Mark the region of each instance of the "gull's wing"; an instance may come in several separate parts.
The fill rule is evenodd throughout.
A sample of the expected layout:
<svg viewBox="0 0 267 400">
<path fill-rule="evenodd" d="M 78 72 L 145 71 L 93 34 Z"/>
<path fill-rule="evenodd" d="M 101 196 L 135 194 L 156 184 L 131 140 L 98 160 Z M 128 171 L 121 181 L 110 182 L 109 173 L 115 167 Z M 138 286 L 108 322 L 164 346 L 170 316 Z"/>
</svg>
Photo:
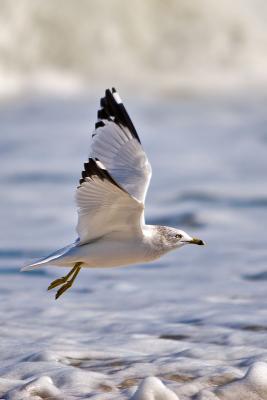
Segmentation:
<svg viewBox="0 0 267 400">
<path fill-rule="evenodd" d="M 79 244 L 83 244 L 95 239 L 99 238 L 112 232 L 121 232 L 125 235 L 126 232 L 135 234 L 140 231 L 141 221 L 143 210 L 143 204 L 128 194 L 111 176 L 100 161 L 89 158 L 89 162 L 84 165 L 85 169 L 82 173 L 82 178 L 80 181 L 80 185 L 77 189 L 76 198 L 78 209 L 78 218 L 77 231 L 79 235 Z"/>
<path fill-rule="evenodd" d="M 116 90 L 113 87 L 112 91 L 106 89 L 105 97 L 101 99 L 100 104 L 101 107 L 98 112 L 98 120 L 95 126 L 91 147 L 90 157 L 101 161 L 114 179 L 132 196 L 141 202 L 144 203 L 151 176 L 151 166 L 143 149 L 138 135 L 134 126 Z"/>
</svg>

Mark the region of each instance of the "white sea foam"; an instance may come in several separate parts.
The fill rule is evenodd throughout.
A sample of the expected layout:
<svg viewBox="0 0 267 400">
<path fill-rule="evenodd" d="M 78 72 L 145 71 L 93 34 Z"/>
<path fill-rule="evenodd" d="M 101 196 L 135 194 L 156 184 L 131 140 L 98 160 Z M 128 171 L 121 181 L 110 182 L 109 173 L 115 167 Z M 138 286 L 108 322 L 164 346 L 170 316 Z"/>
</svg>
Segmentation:
<svg viewBox="0 0 267 400">
<path fill-rule="evenodd" d="M 208 390 L 204 390 L 197 395 L 197 400 L 263 400 L 267 399 L 267 364 L 262 362 L 256 362 L 250 367 L 244 377 L 240 379 L 234 380 L 233 382 L 220 386 L 213 391 Z"/>
<path fill-rule="evenodd" d="M 0 24 L 1 28 L 0 46 L 1 96 L 26 91 L 43 91 L 73 93 L 98 84 L 102 88 L 113 83 L 120 86 L 126 85 L 139 88 L 144 85 L 167 92 L 178 89 L 213 90 L 267 85 L 267 34 L 266 25 L 267 11 L 266 2 L 259 0 L 243 0 L 216 2 L 209 0 L 194 1 L 182 0 L 165 3 L 160 1 L 148 2 L 137 0 L 134 6 L 135 12 L 125 3 L 112 0 L 108 2 L 94 0 L 89 2 L 51 1 L 39 3 L 33 0 L 22 0 L 18 3 L 8 0 L 3 0 L 1 4 Z"/>
<path fill-rule="evenodd" d="M 165 386 L 160 380 L 155 377 L 148 377 L 141 383 L 136 392 L 131 399 L 132 400 L 179 400 L 176 394 Z"/>
<path fill-rule="evenodd" d="M 33 380 L 28 383 L 24 384 L 20 387 L 7 393 L 7 400 L 30 400 L 37 399 L 35 400 L 51 398 L 54 400 L 63 400 L 64 398 L 62 394 L 58 388 L 54 384 L 51 378 L 47 376 L 43 376 Z"/>
</svg>

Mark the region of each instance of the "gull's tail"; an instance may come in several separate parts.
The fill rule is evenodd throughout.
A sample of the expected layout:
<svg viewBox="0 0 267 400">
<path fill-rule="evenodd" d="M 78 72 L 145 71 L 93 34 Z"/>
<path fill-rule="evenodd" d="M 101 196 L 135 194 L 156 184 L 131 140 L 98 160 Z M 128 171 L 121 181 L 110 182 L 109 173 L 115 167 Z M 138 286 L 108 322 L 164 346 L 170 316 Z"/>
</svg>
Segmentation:
<svg viewBox="0 0 267 400">
<path fill-rule="evenodd" d="M 48 256 L 37 261 L 31 264 L 27 264 L 22 267 L 20 271 L 29 271 L 43 266 L 48 264 L 55 265 L 64 265 L 63 259 L 67 252 L 76 245 L 76 242 L 69 245 L 54 252 Z M 66 261 L 65 264 L 67 264 Z"/>
</svg>

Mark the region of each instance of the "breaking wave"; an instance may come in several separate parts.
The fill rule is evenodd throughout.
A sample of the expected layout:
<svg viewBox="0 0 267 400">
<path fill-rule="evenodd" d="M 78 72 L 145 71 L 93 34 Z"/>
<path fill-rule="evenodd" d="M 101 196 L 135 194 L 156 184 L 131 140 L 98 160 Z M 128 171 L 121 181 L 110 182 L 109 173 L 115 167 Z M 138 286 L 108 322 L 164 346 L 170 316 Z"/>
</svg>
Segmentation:
<svg viewBox="0 0 267 400">
<path fill-rule="evenodd" d="M 63 0 L 40 2 L 33 0 L 23 0 L 19 2 L 3 0 L 1 4 L 0 24 L 1 28 L 0 43 L 0 84 L 2 95 L 28 90 L 75 91 L 94 85 L 110 86 L 111 83 L 133 87 L 139 87 L 144 84 L 160 89 L 167 90 L 186 88 L 201 89 L 238 87 L 267 84 L 267 30 L 266 26 L 267 12 L 267 3 L 262 0 L 243 0 L 216 2 L 212 0 L 201 0 L 197 2 L 193 0 L 134 0 L 131 4 L 118 0 L 81 0 L 77 2 L 73 0 Z"/>
</svg>

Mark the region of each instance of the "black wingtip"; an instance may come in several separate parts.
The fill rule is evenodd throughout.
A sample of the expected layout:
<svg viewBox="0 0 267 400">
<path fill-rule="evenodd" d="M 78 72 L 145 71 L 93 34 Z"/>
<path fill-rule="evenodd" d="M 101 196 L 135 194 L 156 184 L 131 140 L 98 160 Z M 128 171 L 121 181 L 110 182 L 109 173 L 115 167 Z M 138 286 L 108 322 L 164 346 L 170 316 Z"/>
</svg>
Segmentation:
<svg viewBox="0 0 267 400">
<path fill-rule="evenodd" d="M 104 122 L 100 120 L 101 121 L 97 121 L 95 124 L 95 129 L 97 129 L 97 128 L 105 126 Z"/>
<path fill-rule="evenodd" d="M 128 128 L 132 135 L 134 137 L 141 143 L 140 139 L 134 126 L 122 102 L 118 101 L 119 95 L 115 87 L 112 87 L 111 90 L 109 88 L 105 90 L 105 97 L 100 99 L 100 104 L 101 108 L 98 112 L 98 120 L 95 126 L 96 129 L 104 125 L 98 123 L 103 120 L 111 120 L 120 125 Z M 116 94 L 116 97 L 113 95 Z"/>
</svg>

